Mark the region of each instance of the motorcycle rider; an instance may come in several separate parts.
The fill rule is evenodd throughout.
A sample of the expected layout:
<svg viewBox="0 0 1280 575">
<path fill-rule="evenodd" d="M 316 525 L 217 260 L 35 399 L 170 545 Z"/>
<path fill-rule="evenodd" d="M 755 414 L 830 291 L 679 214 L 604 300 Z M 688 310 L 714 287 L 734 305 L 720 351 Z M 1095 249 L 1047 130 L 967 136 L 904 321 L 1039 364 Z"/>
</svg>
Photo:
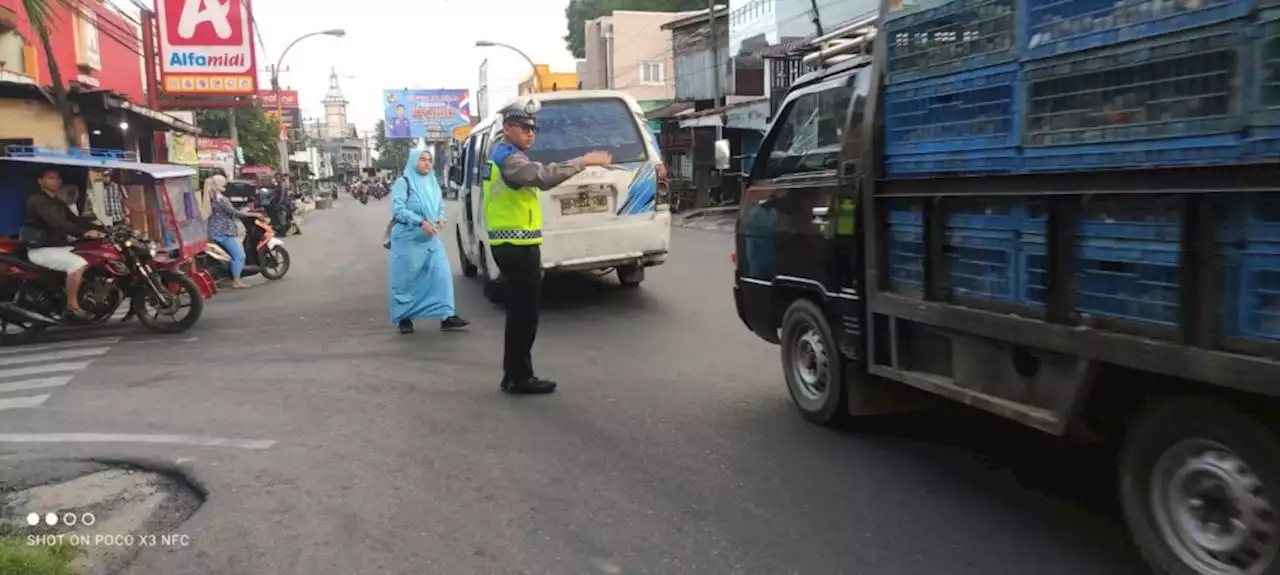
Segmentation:
<svg viewBox="0 0 1280 575">
<path fill-rule="evenodd" d="M 42 171 L 38 178 L 39 191 L 29 195 L 26 206 L 26 218 L 20 233 L 21 239 L 29 248 L 26 256 L 32 264 L 66 274 L 66 313 L 70 319 L 87 320 L 92 316 L 79 307 L 79 288 L 89 262 L 73 252 L 67 237 L 95 239 L 103 237 L 102 233 L 94 228 L 93 219 L 74 214 L 69 207 L 59 196 L 62 185 L 61 174 L 55 169 L 50 168 Z"/>
</svg>

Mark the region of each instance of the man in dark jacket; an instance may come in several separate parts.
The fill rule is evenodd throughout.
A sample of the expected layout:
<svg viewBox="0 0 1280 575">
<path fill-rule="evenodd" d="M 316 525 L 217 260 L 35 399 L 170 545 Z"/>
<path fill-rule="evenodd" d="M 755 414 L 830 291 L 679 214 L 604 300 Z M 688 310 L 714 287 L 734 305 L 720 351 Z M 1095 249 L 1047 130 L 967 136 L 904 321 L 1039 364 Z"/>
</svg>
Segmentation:
<svg viewBox="0 0 1280 575">
<path fill-rule="evenodd" d="M 54 169 L 47 169 L 42 172 L 38 180 L 40 190 L 29 197 L 27 202 L 23 236 L 36 244 L 28 249 L 28 258 L 31 263 L 44 268 L 66 273 L 67 315 L 76 319 L 84 319 L 89 315 L 80 308 L 78 299 L 80 284 L 88 264 L 82 257 L 73 253 L 67 238 L 100 238 L 103 234 L 92 228 L 93 220 L 75 215 L 58 195 L 63 182 L 60 173 Z"/>
</svg>

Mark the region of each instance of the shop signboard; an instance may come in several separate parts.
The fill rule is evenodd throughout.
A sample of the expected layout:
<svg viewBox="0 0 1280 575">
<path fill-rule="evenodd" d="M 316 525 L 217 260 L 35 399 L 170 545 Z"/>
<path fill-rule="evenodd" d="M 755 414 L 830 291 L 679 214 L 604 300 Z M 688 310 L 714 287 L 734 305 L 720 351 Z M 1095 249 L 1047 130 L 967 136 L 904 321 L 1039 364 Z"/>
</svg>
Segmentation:
<svg viewBox="0 0 1280 575">
<path fill-rule="evenodd" d="M 252 27 L 251 0 L 229 1 L 205 0 L 155 0 L 157 21 L 161 84 L 166 95 L 252 95 L 257 93 L 257 76 Z"/>
</svg>

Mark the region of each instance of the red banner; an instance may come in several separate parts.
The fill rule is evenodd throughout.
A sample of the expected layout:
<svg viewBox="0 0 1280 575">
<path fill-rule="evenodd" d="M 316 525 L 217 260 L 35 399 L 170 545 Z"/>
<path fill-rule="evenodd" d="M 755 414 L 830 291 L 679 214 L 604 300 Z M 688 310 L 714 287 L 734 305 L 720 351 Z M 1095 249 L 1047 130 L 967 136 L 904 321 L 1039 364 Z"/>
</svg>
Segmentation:
<svg viewBox="0 0 1280 575">
<path fill-rule="evenodd" d="M 280 102 L 279 107 L 287 109 L 299 107 L 299 101 L 298 92 L 294 90 L 279 90 Z M 277 107 L 276 92 L 272 90 L 262 90 L 257 93 L 261 103 L 264 108 L 273 109 Z"/>
</svg>

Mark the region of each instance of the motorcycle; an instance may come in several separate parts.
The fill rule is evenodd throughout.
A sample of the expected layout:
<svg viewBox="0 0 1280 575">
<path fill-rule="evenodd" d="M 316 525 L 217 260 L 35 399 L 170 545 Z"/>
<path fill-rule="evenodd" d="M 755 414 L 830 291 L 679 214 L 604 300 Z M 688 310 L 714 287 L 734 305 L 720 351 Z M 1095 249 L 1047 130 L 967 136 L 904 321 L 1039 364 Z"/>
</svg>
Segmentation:
<svg viewBox="0 0 1280 575">
<path fill-rule="evenodd" d="M 269 280 L 282 279 L 289 269 L 291 264 L 290 255 L 284 246 L 283 241 L 276 237 L 274 229 L 268 224 L 257 218 L 245 218 L 244 222 L 246 230 L 243 246 L 246 261 L 240 277 L 247 277 L 259 274 Z M 214 242 L 209 242 L 202 253 L 196 256 L 196 265 L 220 280 L 230 278 L 230 255 Z"/>
<path fill-rule="evenodd" d="M 125 226 L 108 228 L 101 239 L 82 239 L 72 244 L 72 251 L 90 263 L 81 284 L 80 307 L 91 315 L 87 321 L 66 317 L 65 274 L 31 264 L 25 257 L 25 246 L 11 241 L 0 244 L 0 345 L 26 343 L 50 326 L 91 324 L 109 319 L 125 299 L 131 301 L 124 322 L 136 316 L 144 326 L 156 332 L 173 334 L 185 332 L 197 323 L 203 310 L 203 297 L 197 283 L 177 269 L 181 262 L 157 251 L 155 244 L 138 232 Z M 179 320 L 178 315 L 184 308 L 188 311 Z"/>
</svg>

